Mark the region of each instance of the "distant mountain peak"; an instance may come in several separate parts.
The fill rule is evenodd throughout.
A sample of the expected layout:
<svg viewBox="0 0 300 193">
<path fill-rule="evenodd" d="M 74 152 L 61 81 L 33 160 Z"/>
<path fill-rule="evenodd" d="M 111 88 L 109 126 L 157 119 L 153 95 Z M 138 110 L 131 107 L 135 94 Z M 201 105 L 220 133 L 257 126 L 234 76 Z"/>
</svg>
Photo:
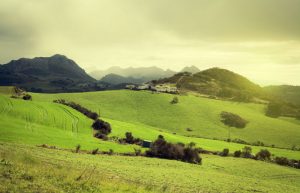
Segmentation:
<svg viewBox="0 0 300 193">
<path fill-rule="evenodd" d="M 17 85 L 23 87 L 27 89 L 36 88 L 41 88 L 45 91 L 57 90 L 62 91 L 68 87 L 67 89 L 71 90 L 71 86 L 72 87 L 77 90 L 79 83 L 84 83 L 95 82 L 95 80 L 87 74 L 85 72 L 81 67 L 72 60 L 63 55 L 57 54 L 49 57 L 36 57 L 31 59 L 27 58 L 21 58 L 17 60 L 13 60 L 6 64 L 1 65 L 0 72 L 0 85 Z"/>
<path fill-rule="evenodd" d="M 199 71 L 201 70 L 197 67 L 193 65 L 189 66 L 187 66 L 182 69 L 181 72 L 189 72 L 194 74 L 195 73 L 201 72 Z"/>
</svg>

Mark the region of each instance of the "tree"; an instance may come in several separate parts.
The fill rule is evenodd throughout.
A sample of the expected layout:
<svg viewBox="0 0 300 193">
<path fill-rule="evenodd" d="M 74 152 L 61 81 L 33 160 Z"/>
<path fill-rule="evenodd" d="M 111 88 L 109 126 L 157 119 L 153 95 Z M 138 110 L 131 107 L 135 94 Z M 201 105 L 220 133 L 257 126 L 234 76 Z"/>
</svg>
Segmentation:
<svg viewBox="0 0 300 193">
<path fill-rule="evenodd" d="M 99 131 L 97 132 L 103 134 L 108 135 L 111 131 L 111 127 L 109 123 L 102 120 L 97 119 L 96 122 L 95 120 L 92 126 L 94 130 Z"/>
<path fill-rule="evenodd" d="M 176 96 L 172 99 L 171 104 L 177 104 L 179 101 L 178 97 Z"/>
<path fill-rule="evenodd" d="M 267 149 L 263 149 L 261 150 L 256 154 L 256 158 L 262 160 L 270 160 L 271 158 L 271 154 Z"/>
<path fill-rule="evenodd" d="M 32 100 L 32 96 L 28 94 L 27 94 L 23 96 L 23 99 L 26 100 Z"/>
<path fill-rule="evenodd" d="M 270 102 L 267 107 L 266 115 L 270 117 L 276 118 L 280 116 L 282 112 L 282 105 L 278 103 L 272 102 Z"/>
<path fill-rule="evenodd" d="M 229 150 L 230 149 L 227 148 L 223 149 L 223 151 L 219 154 L 222 156 L 228 156 L 229 152 Z"/>
<path fill-rule="evenodd" d="M 245 158 L 251 158 L 252 156 L 251 152 L 252 154 L 252 148 L 249 146 L 245 146 L 242 151 L 242 156 Z"/>
</svg>

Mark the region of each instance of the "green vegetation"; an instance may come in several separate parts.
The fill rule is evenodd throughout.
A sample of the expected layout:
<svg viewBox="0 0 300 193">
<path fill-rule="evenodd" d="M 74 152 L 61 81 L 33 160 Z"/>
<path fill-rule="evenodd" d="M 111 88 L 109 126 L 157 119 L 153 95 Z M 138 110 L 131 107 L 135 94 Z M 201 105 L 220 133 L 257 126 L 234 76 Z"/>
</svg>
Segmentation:
<svg viewBox="0 0 300 193">
<path fill-rule="evenodd" d="M 249 122 L 245 128 L 241 129 L 231 128 L 231 139 L 241 139 L 247 142 L 253 143 L 260 141 L 269 146 L 274 145 L 278 147 L 290 148 L 294 145 L 298 145 L 300 136 L 300 121 L 290 118 L 270 118 L 265 115 L 266 106 L 261 104 L 245 103 L 240 103 L 227 101 L 215 100 L 190 95 L 186 96 L 177 96 L 180 102 L 175 105 L 169 104 L 174 95 L 168 94 L 152 94 L 146 91 L 135 91 L 119 90 L 117 91 L 111 91 L 65 94 L 32 94 L 35 101 L 44 101 L 51 102 L 55 99 L 63 98 L 80 104 L 96 112 L 100 112 L 100 116 L 112 124 L 111 120 L 119 123 L 117 128 L 122 130 L 122 136 L 124 135 L 126 126 L 120 125 L 120 122 L 127 126 L 127 131 L 131 131 L 136 136 L 142 138 L 156 139 L 157 135 L 153 137 L 146 135 L 141 136 L 137 134 L 143 132 L 144 128 L 160 130 L 170 133 L 175 133 L 178 135 L 209 138 L 214 138 L 226 140 L 228 137 L 228 127 L 220 121 L 220 113 L 223 111 L 231 112 L 244 118 Z M 192 131 L 187 131 L 186 128 L 191 128 Z M 226 147 L 222 146 L 221 150 Z M 177 138 L 177 136 L 171 136 Z"/>
<path fill-rule="evenodd" d="M 264 105 L 237 103 L 209 99 L 192 96 L 177 96 L 181 102 L 173 106 L 170 102 L 174 95 L 164 94 L 152 94 L 148 92 L 122 91 L 113 91 L 65 94 L 41 94 L 31 93 L 33 101 L 10 98 L 12 91 L 8 88 L 0 88 L 0 163 L 0 181 L 0 192 L 36 191 L 41 192 L 169 192 L 218 192 L 222 191 L 249 192 L 253 191 L 270 192 L 296 192 L 299 188 L 299 183 L 300 170 L 285 166 L 290 164 L 289 159 L 300 159 L 300 152 L 284 149 L 255 146 L 247 146 L 241 144 L 217 140 L 194 137 L 190 135 L 209 137 L 215 135 L 221 138 L 227 137 L 228 128 L 220 120 L 220 112 L 225 111 L 233 112 L 250 121 L 244 129 L 231 128 L 234 137 L 249 141 L 251 131 L 255 134 L 252 139 L 259 140 L 269 143 L 288 136 L 290 141 L 278 141 L 275 145 L 288 147 L 298 145 L 299 125 L 298 120 L 287 118 L 269 118 L 264 115 Z M 163 135 L 165 140 L 163 148 L 168 147 L 175 151 L 174 155 L 185 155 L 177 159 L 199 163 L 202 159 L 202 165 L 190 164 L 178 161 L 144 157 L 138 156 L 134 157 L 113 155 L 120 153 L 130 153 L 134 155 L 145 154 L 146 149 L 134 144 L 140 144 L 142 140 L 156 140 L 158 135 Z M 86 108 L 84 112 L 89 115 L 93 112 L 97 112 L 104 121 L 110 123 L 112 129 L 109 135 L 110 141 L 104 141 L 93 137 L 94 133 L 92 126 L 93 120 L 72 108 L 61 104 L 53 103 L 54 99 L 64 99 L 75 102 Z M 219 151 L 221 156 L 201 154 L 201 158 L 196 157 L 193 150 L 193 146 L 211 151 Z M 261 123 L 267 121 L 273 125 L 282 124 L 282 129 L 293 133 L 283 133 Z M 49 149 L 35 146 L 42 144 L 46 147 L 55 146 L 60 149 Z M 262 124 L 262 131 L 255 128 L 253 124 Z M 177 143 L 190 144 L 185 150 Z M 252 158 L 255 154 L 260 161 L 237 157 Z M 266 163 L 271 157 L 280 166 L 273 163 Z M 162 150 L 152 148 L 150 153 Z M 98 155 L 105 150 L 108 155 Z M 159 154 L 163 157 L 170 154 Z M 176 144 L 174 149 L 171 143 Z M 210 130 L 204 128 L 216 128 Z"/>
<path fill-rule="evenodd" d="M 69 152 L 60 150 L 46 149 L 30 146 L 0 143 L 0 171 L 1 175 L 0 192 L 60 192 L 134 192 L 138 193 L 151 192 L 170 192 L 174 193 L 189 192 L 273 192 L 292 193 L 299 191 L 300 170 L 248 159 L 203 155 L 204 161 L 202 165 L 189 164 L 177 161 L 152 158 L 102 155 L 95 155 Z"/>
</svg>

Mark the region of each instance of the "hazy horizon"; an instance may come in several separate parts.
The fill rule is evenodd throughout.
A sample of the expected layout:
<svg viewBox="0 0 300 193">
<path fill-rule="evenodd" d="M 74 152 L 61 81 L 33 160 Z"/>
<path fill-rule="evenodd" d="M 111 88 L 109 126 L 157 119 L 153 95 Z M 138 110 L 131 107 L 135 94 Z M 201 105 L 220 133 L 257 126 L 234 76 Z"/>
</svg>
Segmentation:
<svg viewBox="0 0 300 193">
<path fill-rule="evenodd" d="M 144 2 L 137 0 L 103 0 L 99 1 L 93 0 L 82 1 L 78 0 L 29 0 L 25 1 L 17 0 L 3 0 L 0 4 L 0 65 L 12 60 L 24 57 L 29 58 L 62 54 L 75 61 L 87 72 L 106 69 L 112 66 L 129 67 L 147 67 L 152 66 L 179 71 L 184 67 L 194 65 L 201 70 L 213 67 L 218 67 L 228 69 L 240 74 L 261 85 L 280 84 L 300 85 L 300 0 L 254 0 L 250 1 L 230 0 L 192 0 L 188 1 L 172 0 L 155 0 Z"/>
</svg>

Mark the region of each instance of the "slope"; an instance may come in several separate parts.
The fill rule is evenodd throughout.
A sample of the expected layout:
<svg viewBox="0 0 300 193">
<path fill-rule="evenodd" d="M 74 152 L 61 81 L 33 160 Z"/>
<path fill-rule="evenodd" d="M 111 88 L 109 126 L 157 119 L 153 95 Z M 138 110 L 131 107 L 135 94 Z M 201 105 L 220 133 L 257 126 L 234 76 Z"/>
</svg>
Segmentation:
<svg viewBox="0 0 300 193">
<path fill-rule="evenodd" d="M 142 124 L 158 128 L 165 131 L 179 135 L 208 138 L 227 139 L 230 130 L 232 139 L 238 138 L 248 142 L 254 142 L 261 141 L 268 145 L 274 145 L 278 147 L 290 148 L 294 145 L 299 146 L 300 132 L 300 122 L 291 118 L 272 118 L 264 116 L 265 105 L 249 103 L 241 103 L 203 98 L 190 95 L 184 96 L 178 96 L 180 103 L 173 105 L 170 102 L 174 96 L 169 94 L 152 94 L 151 92 L 137 91 L 119 90 L 117 91 L 110 91 L 66 94 L 33 94 L 34 100 L 51 102 L 52 100 L 61 98 L 77 102 L 99 113 L 102 117 L 124 122 L 135 124 Z M 223 110 L 238 114 L 249 122 L 247 126 L 243 129 L 227 128 L 220 120 L 220 114 Z M 189 128 L 193 131 L 187 131 L 186 128 Z"/>
<path fill-rule="evenodd" d="M 133 152 L 133 146 L 122 146 L 115 143 L 102 141 L 95 138 L 94 139 L 91 127 L 92 121 L 73 109 L 62 105 L 44 102 L 26 101 L 18 99 L 12 99 L 4 95 L 0 95 L 0 141 L 5 142 L 14 142 L 26 144 L 39 145 L 43 144 L 54 145 L 63 148 L 75 148 L 76 145 L 80 144 L 83 149 L 89 150 L 99 148 L 102 150 L 107 150 L 112 149 L 118 152 Z"/>
</svg>

